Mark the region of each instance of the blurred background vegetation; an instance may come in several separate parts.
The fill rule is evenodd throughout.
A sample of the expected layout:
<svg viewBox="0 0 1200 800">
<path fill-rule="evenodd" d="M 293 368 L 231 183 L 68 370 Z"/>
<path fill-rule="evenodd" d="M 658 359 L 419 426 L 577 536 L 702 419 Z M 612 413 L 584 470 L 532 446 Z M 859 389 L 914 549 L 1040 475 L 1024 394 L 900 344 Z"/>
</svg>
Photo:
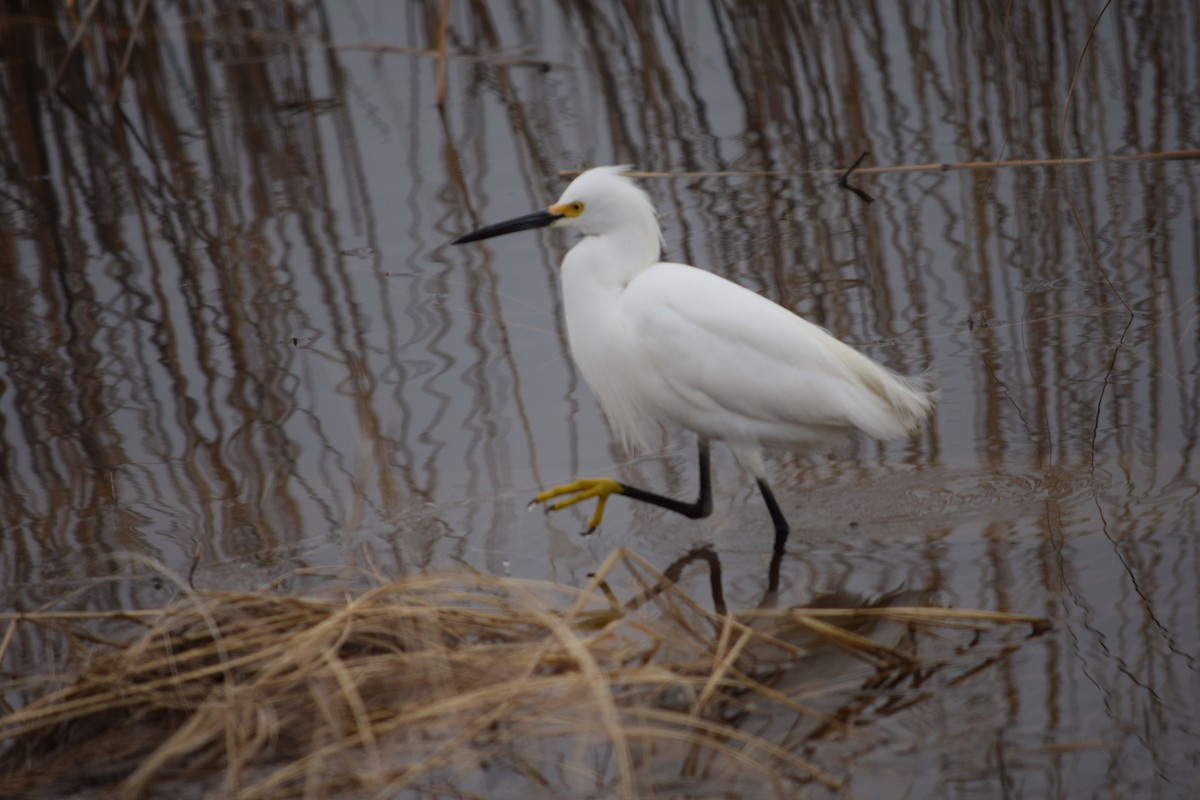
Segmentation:
<svg viewBox="0 0 1200 800">
<path fill-rule="evenodd" d="M 804 527 L 782 567 L 786 603 L 822 592 L 934 587 L 961 604 L 1051 616 L 1056 632 L 1002 666 L 981 719 L 946 711 L 946 723 L 1018 740 L 1026 767 L 1013 784 L 1057 794 L 1113 783 L 1127 796 L 1167 796 L 1197 781 L 1194 760 L 1200 557 L 1197 545 L 1200 199 L 1194 152 L 1200 139 L 1200 14 L 1191 3 L 739 2 L 175 2 L 8 2 L 0 14 L 0 598 L 7 609 L 154 607 L 177 591 L 131 561 L 149 557 L 202 586 L 252 586 L 276 578 L 299 592 L 325 573 L 369 563 L 392 575 L 458 566 L 580 585 L 613 545 L 626 544 L 663 566 L 704 540 L 720 552 L 733 606 L 752 606 L 763 593 L 771 535 L 744 475 L 718 453 L 717 517 L 700 526 L 614 503 L 598 536 L 580 540 L 578 520 L 524 513 L 536 489 L 577 473 L 606 473 L 685 494 L 694 481 L 690 442 L 669 433 L 652 455 L 631 459 L 615 447 L 592 398 L 571 367 L 557 310 L 556 266 L 569 239 L 557 233 L 460 253 L 445 247 L 460 232 L 552 202 L 570 171 L 601 163 L 636 164 L 661 211 L 669 257 L 722 273 L 788 306 L 904 372 L 931 370 L 942 391 L 936 422 L 911 441 L 888 447 L 851 442 L 831 459 L 782 456 L 772 465 L 786 513 Z M 33 627 L 16 626 L 0 665 L 7 673 L 68 663 L 76 651 Z M 967 767 L 944 766 L 924 786 L 984 780 Z M 853 180 L 873 203 L 836 186 L 842 170 L 869 151 Z"/>
</svg>

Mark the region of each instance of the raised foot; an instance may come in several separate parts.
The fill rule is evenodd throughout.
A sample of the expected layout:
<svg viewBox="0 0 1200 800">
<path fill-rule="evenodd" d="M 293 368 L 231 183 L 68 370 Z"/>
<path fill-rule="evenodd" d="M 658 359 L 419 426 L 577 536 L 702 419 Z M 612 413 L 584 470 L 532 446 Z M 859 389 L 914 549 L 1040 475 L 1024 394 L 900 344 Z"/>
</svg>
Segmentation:
<svg viewBox="0 0 1200 800">
<path fill-rule="evenodd" d="M 536 495 L 533 504 L 546 503 L 556 497 L 564 498 L 546 505 L 546 512 L 555 511 L 592 498 L 597 498 L 598 502 L 594 513 L 589 521 L 585 534 L 590 534 L 599 526 L 608 497 L 612 494 L 621 494 L 624 490 L 623 485 L 611 478 L 599 478 L 595 479 L 581 479 L 546 490 Z"/>
</svg>

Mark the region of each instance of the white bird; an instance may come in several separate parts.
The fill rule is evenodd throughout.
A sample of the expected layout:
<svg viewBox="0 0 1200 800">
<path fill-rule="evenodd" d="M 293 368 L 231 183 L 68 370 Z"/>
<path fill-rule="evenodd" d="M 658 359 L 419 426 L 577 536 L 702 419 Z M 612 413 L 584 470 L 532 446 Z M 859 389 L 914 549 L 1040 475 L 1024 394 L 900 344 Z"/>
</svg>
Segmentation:
<svg viewBox="0 0 1200 800">
<path fill-rule="evenodd" d="M 695 433 L 699 441 L 700 496 L 693 504 L 604 478 L 578 480 L 538 493 L 535 504 L 563 497 L 546 508 L 555 511 L 593 497 L 599 499 L 586 533 L 599 526 L 608 496 L 618 493 L 698 519 L 712 513 L 709 442 L 723 441 L 741 465 L 754 476 L 773 520 L 776 552 L 782 552 L 789 528 L 769 485 L 761 448 L 813 449 L 856 429 L 881 440 L 899 439 L 917 428 L 933 408 L 933 394 L 922 379 L 906 378 L 877 363 L 787 309 L 724 278 L 688 265 L 660 261 L 662 235 L 651 200 L 623 173 L 628 167 L 597 167 L 578 175 L 550 208 L 468 233 L 453 242 L 462 244 L 523 230 L 550 226 L 577 230 L 585 236 L 564 257 L 561 279 L 566 325 L 572 355 L 626 449 L 645 448 L 648 423 L 674 423 Z"/>
</svg>

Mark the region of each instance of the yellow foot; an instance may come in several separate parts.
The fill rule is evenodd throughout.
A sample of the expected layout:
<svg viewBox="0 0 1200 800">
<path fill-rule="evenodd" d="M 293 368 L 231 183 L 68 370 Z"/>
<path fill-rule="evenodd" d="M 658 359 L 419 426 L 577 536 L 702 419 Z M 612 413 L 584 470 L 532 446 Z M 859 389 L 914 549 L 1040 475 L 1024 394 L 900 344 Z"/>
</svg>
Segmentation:
<svg viewBox="0 0 1200 800">
<path fill-rule="evenodd" d="M 547 513 L 561 509 L 592 498 L 598 498 L 596 509 L 589 522 L 585 534 L 590 534 L 599 526 L 609 494 L 623 494 L 623 488 L 620 483 L 610 478 L 600 478 L 596 479 L 581 479 L 543 491 L 534 498 L 533 504 L 544 503 L 554 498 L 564 495 L 568 496 L 546 506 Z"/>
</svg>

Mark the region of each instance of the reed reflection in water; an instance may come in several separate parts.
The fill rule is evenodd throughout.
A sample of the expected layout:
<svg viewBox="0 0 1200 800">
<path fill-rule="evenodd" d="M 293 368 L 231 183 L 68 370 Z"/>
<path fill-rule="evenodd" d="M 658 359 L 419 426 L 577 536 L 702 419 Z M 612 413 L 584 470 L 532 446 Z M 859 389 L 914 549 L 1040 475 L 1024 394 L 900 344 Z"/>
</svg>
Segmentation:
<svg viewBox="0 0 1200 800">
<path fill-rule="evenodd" d="M 614 502 L 597 537 L 578 538 L 579 519 L 525 514 L 536 489 L 577 474 L 608 474 L 682 496 L 694 488 L 691 441 L 669 434 L 651 455 L 631 459 L 616 448 L 591 395 L 570 366 L 554 280 L 568 238 L 554 232 L 464 253 L 445 247 L 455 235 L 553 200 L 568 169 L 623 162 L 670 176 L 645 180 L 663 216 L 668 257 L 717 271 L 786 305 L 903 372 L 933 371 L 943 395 L 935 423 L 910 441 L 888 447 L 851 441 L 832 458 L 776 458 L 772 482 L 799 530 L 780 569 L 781 604 L 822 592 L 939 588 L 961 604 L 1047 615 L 1057 622 L 1045 641 L 1001 662 L 975 712 L 942 709 L 985 749 L 1018 739 L 1022 786 L 1087 795 L 1110 777 L 1129 795 L 1166 795 L 1193 780 L 1199 555 L 1195 544 L 1200 196 L 1194 159 L 1167 158 L 1200 142 L 1200 20 L 1188 4 L 1113 5 L 1091 10 L 1067 2 L 995 8 L 958 3 L 598 4 L 566 1 L 516 6 L 451 2 L 446 28 L 445 107 L 437 106 L 440 3 L 11 4 L 0 21 L 3 57 L 0 228 L 0 510 L 4 524 L 0 595 L 9 609 L 32 609 L 78 588 L 80 608 L 159 604 L 176 592 L 170 580 L 91 584 L 90 579 L 145 570 L 128 559 L 146 555 L 202 586 L 258 582 L 299 570 L 371 565 L 391 573 L 460 566 L 579 584 L 616 543 L 664 565 L 704 541 L 720 552 L 730 607 L 753 605 L 767 584 L 770 532 L 749 480 L 717 452 L 717 517 L 699 525 Z M 870 167 L 1144 155 L 1143 160 L 872 173 Z M 4 668 L 67 658 L 24 628 L 16 627 Z M 920 787 L 993 786 L 987 767 L 930 769 Z M 884 762 L 903 737 L 933 737 L 908 718 L 875 751 Z M 854 181 L 874 202 L 837 187 L 840 170 L 870 151 Z M 706 576 L 690 566 L 679 579 L 703 592 Z"/>
</svg>

